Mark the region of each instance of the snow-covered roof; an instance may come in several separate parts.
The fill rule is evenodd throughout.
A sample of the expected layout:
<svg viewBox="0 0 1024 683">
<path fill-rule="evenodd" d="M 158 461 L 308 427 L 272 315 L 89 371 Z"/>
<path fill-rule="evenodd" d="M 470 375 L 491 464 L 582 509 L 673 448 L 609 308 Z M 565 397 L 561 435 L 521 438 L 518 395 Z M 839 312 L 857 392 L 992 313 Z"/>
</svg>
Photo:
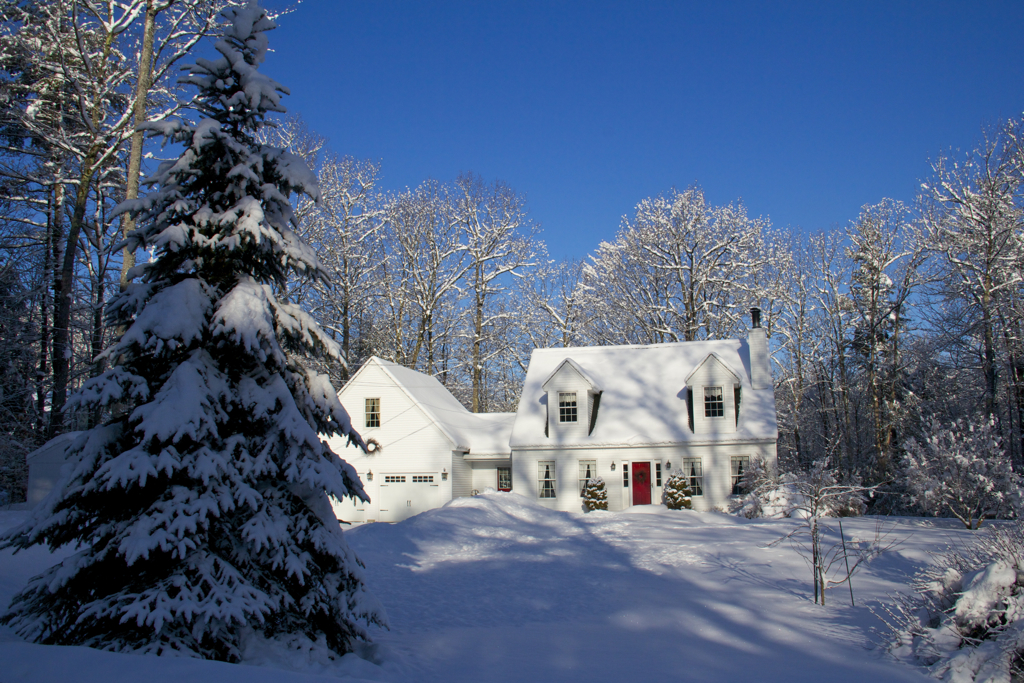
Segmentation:
<svg viewBox="0 0 1024 683">
<path fill-rule="evenodd" d="M 600 384 L 583 368 L 571 358 L 566 358 L 549 374 L 548 378 L 541 387 L 545 390 L 547 390 L 548 385 L 554 378 L 562 368 L 564 366 L 569 366 L 583 379 L 590 385 L 591 390 L 598 392 L 602 391 Z"/>
<path fill-rule="evenodd" d="M 453 443 L 456 450 L 465 450 L 471 455 L 510 455 L 509 439 L 516 413 L 472 413 L 463 406 L 435 377 L 418 372 L 392 362 L 373 357 L 368 361 L 379 365 L 439 427 Z"/>
<path fill-rule="evenodd" d="M 745 442 L 777 439 L 777 423 L 773 388 L 753 390 L 750 378 L 750 349 L 747 340 L 732 339 L 647 345 L 537 349 L 533 351 L 511 437 L 511 448 L 566 446 L 639 446 L 707 442 Z M 689 429 L 686 399 L 686 379 L 712 354 L 739 379 L 742 392 L 739 424 L 734 432 L 712 436 L 695 434 Z M 575 430 L 564 433 L 552 429 L 545 435 L 547 413 L 543 386 L 555 370 L 569 357 L 603 390 L 593 431 L 587 435 Z"/>
</svg>

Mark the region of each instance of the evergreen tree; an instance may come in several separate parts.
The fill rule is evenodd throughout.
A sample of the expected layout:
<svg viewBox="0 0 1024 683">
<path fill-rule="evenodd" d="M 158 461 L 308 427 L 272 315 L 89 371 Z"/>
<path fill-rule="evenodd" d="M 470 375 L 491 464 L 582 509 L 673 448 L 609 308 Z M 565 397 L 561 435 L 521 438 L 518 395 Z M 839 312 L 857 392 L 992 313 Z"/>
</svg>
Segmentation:
<svg viewBox="0 0 1024 683">
<path fill-rule="evenodd" d="M 682 470 L 677 469 L 670 473 L 663 487 L 663 501 L 669 510 L 692 509 L 692 493 L 689 487 L 689 480 Z"/>
<path fill-rule="evenodd" d="M 324 355 L 341 362 L 337 346 L 299 307 L 279 298 L 289 274 L 324 277 L 316 255 L 294 235 L 291 192 L 319 196 L 314 176 L 296 156 L 256 142 L 255 135 L 268 112 L 283 112 L 279 97 L 287 89 L 258 72 L 274 22 L 255 4 L 226 10 L 218 60 L 199 60 L 185 80 L 199 88 L 199 124 L 169 122 L 149 127 L 186 146 L 179 159 L 161 165 L 151 182 L 157 190 L 123 207 L 140 218 L 126 246 L 155 250 L 158 258 L 135 269 L 133 282 L 108 307 L 109 323 L 126 331 L 105 353 L 114 367 L 85 384 L 71 405 L 121 407 L 108 422 L 83 433 L 71 446 L 69 476 L 23 526 L 6 535 L 0 547 L 77 544 L 79 551 L 30 582 L 1 620 L 38 643 L 86 645 L 103 649 L 169 653 L 237 661 L 248 636 L 304 638 L 343 654 L 367 636 L 364 624 L 384 624 L 383 612 L 364 587 L 360 562 L 347 546 L 327 496 L 367 498 L 353 468 L 331 451 L 319 434 L 341 434 L 365 449 L 327 378 L 303 367 L 302 355 Z"/>
<path fill-rule="evenodd" d="M 603 479 L 600 477 L 594 477 L 587 480 L 582 493 L 583 505 L 586 512 L 597 510 L 608 510 L 608 496 Z"/>
</svg>

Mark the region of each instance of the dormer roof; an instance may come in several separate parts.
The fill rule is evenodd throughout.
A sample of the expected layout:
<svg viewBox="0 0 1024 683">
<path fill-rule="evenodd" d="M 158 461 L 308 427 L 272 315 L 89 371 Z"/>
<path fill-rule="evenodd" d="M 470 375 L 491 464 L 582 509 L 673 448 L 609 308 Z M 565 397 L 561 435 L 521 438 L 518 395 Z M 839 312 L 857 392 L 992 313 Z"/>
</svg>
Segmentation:
<svg viewBox="0 0 1024 683">
<path fill-rule="evenodd" d="M 690 386 L 692 377 L 696 374 L 709 362 L 716 362 L 730 374 L 734 379 L 736 383 L 741 383 L 740 375 L 731 368 L 729 364 L 724 361 L 718 354 L 711 352 L 691 371 L 684 380 L 686 385 Z"/>
<path fill-rule="evenodd" d="M 590 386 L 590 390 L 594 392 L 601 392 L 602 390 L 598 382 L 575 361 L 571 358 L 565 358 L 548 376 L 542 386 L 543 391 L 548 391 L 549 385 L 552 381 L 565 367 L 569 367 L 574 371 Z"/>
</svg>

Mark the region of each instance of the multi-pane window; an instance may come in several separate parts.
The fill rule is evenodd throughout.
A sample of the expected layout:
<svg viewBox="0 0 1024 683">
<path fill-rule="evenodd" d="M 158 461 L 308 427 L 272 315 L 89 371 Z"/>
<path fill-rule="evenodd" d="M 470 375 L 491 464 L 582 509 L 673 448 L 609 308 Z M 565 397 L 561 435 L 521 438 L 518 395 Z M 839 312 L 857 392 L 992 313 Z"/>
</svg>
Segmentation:
<svg viewBox="0 0 1024 683">
<path fill-rule="evenodd" d="M 433 475 L 412 475 L 412 483 L 433 483 L 434 479 Z"/>
<path fill-rule="evenodd" d="M 367 428 L 376 427 L 380 427 L 381 423 L 380 402 L 380 398 L 365 398 L 365 425 Z"/>
<path fill-rule="evenodd" d="M 700 458 L 683 458 L 682 463 L 682 471 L 687 480 L 692 495 L 697 496 L 703 495 L 703 477 L 702 462 Z"/>
<path fill-rule="evenodd" d="M 705 417 L 712 418 L 717 418 L 724 417 L 724 399 L 722 387 L 704 387 Z"/>
<path fill-rule="evenodd" d="M 512 491 L 512 472 L 510 467 L 497 467 L 497 487 L 499 491 Z"/>
<path fill-rule="evenodd" d="M 629 467 L 630 467 L 629 463 L 623 463 L 622 467 L 623 471 L 623 485 L 625 488 L 629 488 Z"/>
<path fill-rule="evenodd" d="M 406 476 L 402 475 L 385 475 L 385 483 L 406 483 Z"/>
<path fill-rule="evenodd" d="M 551 499 L 556 498 L 556 494 L 555 465 L 554 461 L 541 461 L 538 463 L 539 469 L 539 498 L 545 499 L 546 498 Z"/>
<path fill-rule="evenodd" d="M 588 480 L 597 476 L 596 460 L 579 460 L 579 485 L 580 495 L 582 496 Z"/>
<path fill-rule="evenodd" d="M 731 459 L 731 469 L 732 495 L 741 495 L 745 493 L 743 485 L 743 476 L 749 468 L 749 456 L 733 456 Z"/>
<path fill-rule="evenodd" d="M 576 392 L 559 392 L 558 396 L 559 406 L 559 422 L 564 423 L 573 423 L 577 422 L 577 396 Z"/>
<path fill-rule="evenodd" d="M 656 480 L 655 484 L 658 488 L 662 486 L 662 464 L 659 462 L 655 464 L 656 470 Z"/>
</svg>

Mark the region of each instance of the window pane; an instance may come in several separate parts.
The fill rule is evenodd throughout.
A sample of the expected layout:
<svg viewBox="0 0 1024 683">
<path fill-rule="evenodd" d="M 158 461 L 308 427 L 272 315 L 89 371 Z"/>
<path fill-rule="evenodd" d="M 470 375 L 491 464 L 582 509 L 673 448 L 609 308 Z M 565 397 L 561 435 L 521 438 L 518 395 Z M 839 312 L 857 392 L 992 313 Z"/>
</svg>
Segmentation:
<svg viewBox="0 0 1024 683">
<path fill-rule="evenodd" d="M 597 476 L 596 460 L 579 460 L 579 486 L 580 494 L 582 497 L 585 486 L 588 480 Z"/>
<path fill-rule="evenodd" d="M 568 422 L 573 423 L 577 422 L 577 397 L 576 392 L 559 392 L 559 421 L 564 423 Z"/>
<path fill-rule="evenodd" d="M 724 404 L 723 391 L 722 387 L 704 387 L 705 409 L 705 417 L 724 417 Z"/>
<path fill-rule="evenodd" d="M 511 468 L 499 467 L 497 470 L 497 487 L 499 491 L 512 491 L 512 477 Z"/>
<path fill-rule="evenodd" d="M 380 427 L 380 398 L 365 398 L 365 427 Z"/>
<path fill-rule="evenodd" d="M 731 460 L 732 486 L 732 495 L 742 495 L 746 492 L 742 484 L 742 480 L 744 475 L 749 468 L 749 456 L 733 456 Z"/>
<path fill-rule="evenodd" d="M 539 498 L 556 498 L 555 475 L 555 467 L 553 461 L 542 461 L 538 463 L 539 467 Z"/>
<path fill-rule="evenodd" d="M 683 458 L 682 471 L 687 478 L 689 487 L 692 495 L 697 496 L 703 495 L 703 478 L 702 463 L 700 458 Z"/>
</svg>

